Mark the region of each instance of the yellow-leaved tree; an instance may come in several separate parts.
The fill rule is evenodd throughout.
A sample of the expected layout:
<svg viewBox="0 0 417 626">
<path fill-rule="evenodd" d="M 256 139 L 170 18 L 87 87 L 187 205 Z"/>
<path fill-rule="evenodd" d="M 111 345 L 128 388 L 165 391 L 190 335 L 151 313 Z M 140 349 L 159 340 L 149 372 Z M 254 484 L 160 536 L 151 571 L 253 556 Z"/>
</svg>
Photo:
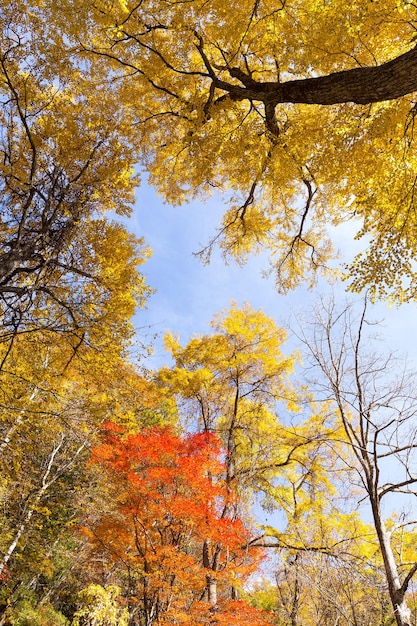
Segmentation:
<svg viewBox="0 0 417 626">
<path fill-rule="evenodd" d="M 105 213 L 110 211 L 122 216 L 130 212 L 138 179 L 133 172 L 135 153 L 128 138 L 131 119 L 126 111 L 122 115 L 113 93 L 104 85 L 94 85 L 94 97 L 90 97 L 93 79 L 86 67 L 78 68 L 79 60 L 70 64 L 70 50 L 63 50 L 56 41 L 46 45 L 40 16 L 30 12 L 24 3 L 4 3 L 0 26 L 1 31 L 0 74 L 0 123 L 2 130 L 0 141 L 1 210 L 0 220 L 0 317 L 2 328 L 0 340 L 10 346 L 18 333 L 40 329 L 66 336 L 73 347 L 82 343 L 96 325 L 118 327 L 119 343 L 125 341 L 130 332 L 125 323 L 147 294 L 143 278 L 136 270 L 148 255 L 141 240 L 128 233 L 124 227 L 105 218 Z M 66 38 L 63 29 L 57 39 Z"/>
<path fill-rule="evenodd" d="M 185 347 L 180 345 L 179 339 L 170 334 L 165 335 L 166 347 L 176 362 L 173 368 L 165 367 L 158 372 L 158 379 L 163 386 L 167 386 L 177 399 L 183 423 L 202 431 L 220 433 L 227 451 L 226 466 L 228 484 L 237 484 L 242 496 L 249 486 L 253 488 L 268 484 L 267 478 L 286 465 L 319 433 L 320 428 L 316 423 L 309 436 L 300 437 L 287 418 L 288 412 L 298 413 L 304 395 L 292 386 L 290 376 L 297 360 L 297 354 L 286 356 L 281 350 L 286 338 L 285 330 L 277 326 L 272 318 L 246 304 L 242 308 L 232 305 L 231 309 L 215 317 L 212 322 L 213 333 L 192 338 Z"/>
<path fill-rule="evenodd" d="M 415 47 L 417 8 L 408 0 L 363 1 L 273 0 L 243 0 L 232 7 L 224 0 L 174 2 L 121 0 L 88 2 L 75 10 L 73 0 L 58 3 L 45 2 L 35 10 L 48 22 L 66 30 L 67 39 L 60 40 L 81 60 L 80 71 L 86 68 L 117 91 L 121 106 L 133 119 L 131 141 L 140 146 L 140 161 L 150 173 L 151 180 L 168 201 L 178 203 L 188 197 L 224 192 L 231 202 L 218 232 L 202 253 L 207 258 L 215 241 L 225 253 L 243 261 L 249 251 L 268 248 L 278 287 L 284 291 L 325 269 L 334 252 L 325 228 L 356 219 L 359 238 L 364 236 L 369 249 L 355 259 L 348 271 L 353 291 L 369 287 L 374 294 L 404 300 L 416 298 L 416 275 L 413 260 L 417 250 L 415 208 L 416 166 L 414 138 L 417 51 Z"/>
</svg>

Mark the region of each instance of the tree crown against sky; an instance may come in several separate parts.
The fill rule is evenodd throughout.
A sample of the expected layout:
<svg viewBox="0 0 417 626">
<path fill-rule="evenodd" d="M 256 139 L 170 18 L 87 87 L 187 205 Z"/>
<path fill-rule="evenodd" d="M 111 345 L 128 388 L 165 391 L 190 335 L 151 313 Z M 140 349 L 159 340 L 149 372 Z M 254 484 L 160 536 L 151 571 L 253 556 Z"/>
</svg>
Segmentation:
<svg viewBox="0 0 417 626">
<path fill-rule="evenodd" d="M 250 251 L 268 248 L 278 288 L 285 292 L 306 278 L 312 282 L 317 272 L 325 271 L 334 253 L 325 227 L 339 225 L 350 219 L 358 219 L 358 236 L 366 237 L 368 252 L 356 257 L 348 271 L 354 291 L 369 286 L 374 294 L 404 300 L 415 298 L 415 223 L 414 88 L 416 8 L 408 1 L 368 2 L 306 2 L 246 0 L 232 9 L 222 0 L 183 2 L 97 2 L 74 14 L 71 1 L 41 6 L 41 14 L 52 12 L 55 24 L 66 24 L 67 32 L 60 45 L 71 43 L 71 62 L 79 71 L 88 66 L 94 86 L 105 82 L 133 120 L 131 140 L 140 146 L 140 162 L 149 170 L 151 181 L 169 202 L 179 203 L 187 198 L 221 192 L 231 201 L 217 233 L 201 254 L 206 259 L 217 242 L 225 254 L 243 261 Z"/>
<path fill-rule="evenodd" d="M 173 338 L 168 341 L 177 366 L 159 378 L 158 390 L 123 361 L 132 335 L 131 315 L 149 294 L 138 267 L 149 253 L 122 225 L 105 220 L 106 211 L 126 216 L 133 202 L 136 179 L 133 166 L 139 164 L 148 170 L 152 184 L 173 204 L 216 191 L 232 201 L 216 240 L 224 252 L 242 261 L 251 250 L 270 248 L 278 285 L 284 292 L 328 263 L 332 253 L 323 235 L 324 226 L 357 217 L 371 239 L 369 256 L 357 259 L 351 269 L 354 289 L 369 285 L 375 293 L 405 299 L 415 297 L 413 257 L 415 250 L 413 123 L 414 6 L 404 2 L 332 3 L 244 1 L 232 10 L 220 0 L 111 2 L 44 1 L 38 4 L 17 0 L 2 5 L 1 91 L 1 225 L 0 312 L 10 329 L 1 346 L 0 389 L 2 396 L 0 422 L 4 459 L 1 573 L 5 583 L 0 620 L 14 608 L 15 590 L 28 585 L 37 598 L 49 597 L 59 576 L 49 546 L 59 551 L 94 490 L 84 460 L 98 427 L 109 415 L 130 432 L 166 421 L 181 423 L 181 410 L 198 407 L 205 429 L 216 428 L 227 451 L 224 472 L 228 492 L 236 488 L 243 506 L 255 489 L 287 515 L 289 532 L 258 535 L 249 548 L 265 546 L 269 536 L 274 547 L 302 554 L 306 549 L 299 530 L 301 515 L 318 552 L 346 540 L 328 521 L 329 478 L 319 471 L 334 458 L 322 452 L 329 438 L 327 412 L 315 414 L 296 429 L 283 427 L 276 416 L 276 400 L 295 410 L 300 399 L 287 381 L 294 359 L 281 356 L 282 333 L 260 314 L 234 309 L 229 317 L 216 319 L 214 335 L 195 338 L 183 345 Z M 414 564 L 393 589 L 393 607 L 415 573 Z M 258 320 L 261 332 L 250 342 L 251 319 Z M 203 581 L 208 597 L 215 587 L 211 573 Z M 354 515 L 353 530 L 364 534 Z M 230 505 L 223 509 L 232 515 L 239 510 Z M 342 515 L 337 524 L 351 530 Z M 209 570 L 203 542 L 203 567 Z M 181 400 L 175 412 L 174 397 Z"/>
<path fill-rule="evenodd" d="M 352 305 L 340 310 L 334 302 L 326 303 L 322 301 L 309 322 L 304 322 L 298 333 L 306 348 L 307 358 L 316 377 L 314 385 L 317 395 L 331 399 L 341 430 L 340 439 L 349 451 L 350 458 L 347 464 L 357 476 L 357 487 L 364 492 L 370 511 L 384 565 L 387 586 L 398 626 L 405 626 L 411 623 L 410 609 L 407 605 L 406 594 L 417 569 L 415 553 L 404 555 L 408 548 L 397 550 L 395 534 L 410 529 L 415 533 L 415 521 L 412 512 L 416 481 L 416 432 L 415 425 L 416 403 L 414 388 L 415 373 L 392 352 L 378 352 L 375 348 L 375 325 L 366 313 L 369 303 L 365 300 L 360 314 L 354 314 Z M 396 514 L 389 521 L 386 510 L 396 507 Z"/>
</svg>

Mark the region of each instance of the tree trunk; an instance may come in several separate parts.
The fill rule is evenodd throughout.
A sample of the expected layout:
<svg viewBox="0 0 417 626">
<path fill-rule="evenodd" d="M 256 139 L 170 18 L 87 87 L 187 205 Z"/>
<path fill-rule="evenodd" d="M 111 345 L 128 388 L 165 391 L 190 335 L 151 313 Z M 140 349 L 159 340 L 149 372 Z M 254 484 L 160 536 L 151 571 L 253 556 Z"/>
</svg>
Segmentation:
<svg viewBox="0 0 417 626">
<path fill-rule="evenodd" d="M 213 618 L 210 622 L 213 624 L 217 623 L 214 617 L 217 611 L 217 580 L 213 575 L 213 571 L 215 571 L 215 565 L 210 557 L 210 541 L 206 539 L 203 544 L 203 565 L 207 572 L 206 575 L 206 586 L 207 600 L 209 604 L 211 614 Z"/>
<path fill-rule="evenodd" d="M 216 579 L 212 576 L 207 574 L 206 578 L 207 590 L 208 601 L 210 605 L 210 608 L 214 610 L 216 608 L 217 602 L 217 583 Z"/>
<path fill-rule="evenodd" d="M 411 626 L 411 613 L 406 604 L 405 597 L 405 591 L 402 587 L 390 541 L 390 534 L 387 530 L 381 515 L 379 503 L 375 494 L 375 500 L 371 501 L 375 527 L 377 534 L 384 564 L 388 586 L 389 594 L 394 612 L 396 622 L 397 626 Z"/>
</svg>

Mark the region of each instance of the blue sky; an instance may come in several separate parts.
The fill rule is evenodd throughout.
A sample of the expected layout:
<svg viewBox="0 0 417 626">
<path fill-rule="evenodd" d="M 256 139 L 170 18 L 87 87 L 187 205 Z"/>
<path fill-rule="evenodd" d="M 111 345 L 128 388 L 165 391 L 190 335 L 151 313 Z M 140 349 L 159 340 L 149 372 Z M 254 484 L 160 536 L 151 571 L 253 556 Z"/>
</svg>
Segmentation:
<svg viewBox="0 0 417 626">
<path fill-rule="evenodd" d="M 176 208 L 163 203 L 152 188 L 144 182 L 138 191 L 135 209 L 129 223 L 129 228 L 138 235 L 143 236 L 153 251 L 153 257 L 142 267 L 149 284 L 156 291 L 149 300 L 147 309 L 139 312 L 135 320 L 140 336 L 149 338 L 155 334 L 162 336 L 165 331 L 169 330 L 179 335 L 183 344 L 194 334 L 208 332 L 208 325 L 214 314 L 230 306 L 231 301 L 235 301 L 240 305 L 247 301 L 256 309 L 262 309 L 284 327 L 294 313 L 306 312 L 317 297 L 317 293 L 331 293 L 335 290 L 336 298 L 343 302 L 347 296 L 342 285 L 330 286 L 323 279 L 314 293 L 301 288 L 284 296 L 279 295 L 274 288 L 273 280 L 262 278 L 261 271 L 268 268 L 267 255 L 251 257 L 246 265 L 241 267 L 233 263 L 226 265 L 218 253 L 214 254 L 211 265 L 204 265 L 192 254 L 203 246 L 214 232 L 224 209 L 222 198 L 212 198 L 206 203 L 192 202 Z M 417 347 L 417 335 L 415 331 L 416 307 L 415 303 L 390 308 L 379 302 L 370 313 L 374 319 L 384 320 L 383 327 L 387 348 L 409 354 L 410 362 L 414 361 Z M 344 225 L 337 233 L 337 244 L 343 250 L 348 250 L 350 259 L 359 245 L 353 241 L 354 229 L 349 225 Z M 161 340 L 156 340 L 153 354 L 145 365 L 149 367 L 158 367 L 167 360 L 163 350 Z M 288 351 L 296 347 L 292 340 L 288 343 Z"/>
</svg>

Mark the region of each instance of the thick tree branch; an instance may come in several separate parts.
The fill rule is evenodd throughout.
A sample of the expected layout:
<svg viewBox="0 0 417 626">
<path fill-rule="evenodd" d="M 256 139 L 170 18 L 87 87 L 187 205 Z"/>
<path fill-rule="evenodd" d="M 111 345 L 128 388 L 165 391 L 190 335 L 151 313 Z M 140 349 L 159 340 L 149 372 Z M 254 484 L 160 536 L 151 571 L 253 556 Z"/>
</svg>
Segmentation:
<svg viewBox="0 0 417 626">
<path fill-rule="evenodd" d="M 367 104 L 395 99 L 413 92 L 417 90 L 417 47 L 390 61 L 375 67 L 360 67 L 333 73 L 325 76 L 301 79 L 283 82 L 258 82 L 238 68 L 231 68 L 229 72 L 232 78 L 238 79 L 244 86 L 234 85 L 219 79 L 215 79 L 216 87 L 229 93 L 233 100 L 249 99 L 262 102 L 266 104 L 293 103 L 328 105 L 352 102 L 359 104 Z"/>
</svg>

